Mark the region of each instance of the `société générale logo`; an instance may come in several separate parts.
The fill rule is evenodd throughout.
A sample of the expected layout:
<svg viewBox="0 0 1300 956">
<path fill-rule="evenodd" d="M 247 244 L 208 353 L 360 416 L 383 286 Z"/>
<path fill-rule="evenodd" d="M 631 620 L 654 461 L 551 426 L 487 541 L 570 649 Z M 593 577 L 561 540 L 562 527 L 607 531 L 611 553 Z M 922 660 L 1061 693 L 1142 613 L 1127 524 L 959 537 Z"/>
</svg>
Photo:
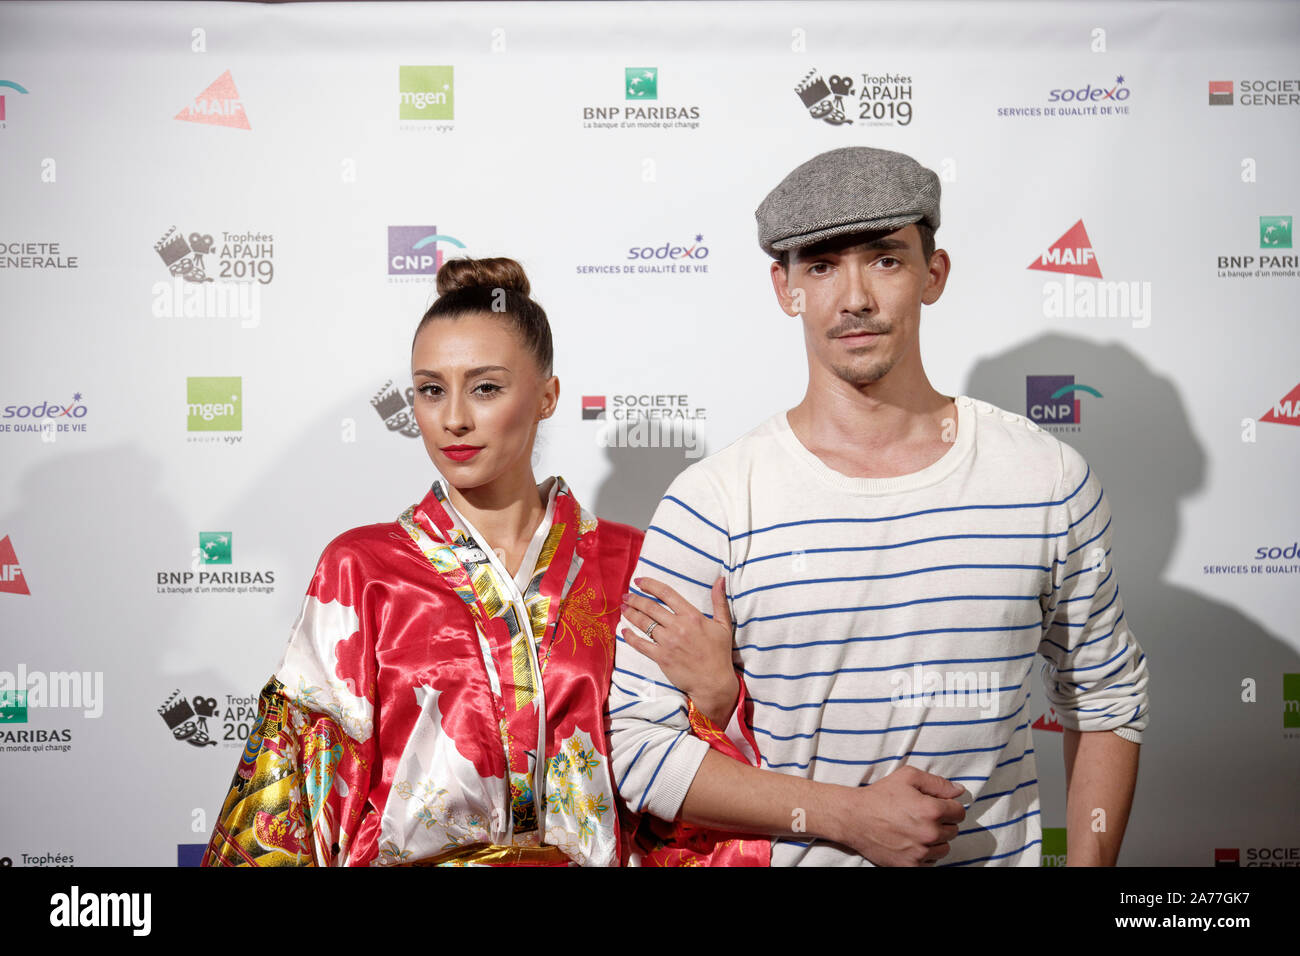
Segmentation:
<svg viewBox="0 0 1300 956">
<path fill-rule="evenodd" d="M 1289 107 L 1300 106 L 1300 79 L 1251 79 L 1236 81 L 1235 100 L 1237 105 L 1255 107 Z M 1210 80 L 1208 84 L 1208 106 L 1234 106 L 1234 82 L 1230 80 Z"/>
</svg>

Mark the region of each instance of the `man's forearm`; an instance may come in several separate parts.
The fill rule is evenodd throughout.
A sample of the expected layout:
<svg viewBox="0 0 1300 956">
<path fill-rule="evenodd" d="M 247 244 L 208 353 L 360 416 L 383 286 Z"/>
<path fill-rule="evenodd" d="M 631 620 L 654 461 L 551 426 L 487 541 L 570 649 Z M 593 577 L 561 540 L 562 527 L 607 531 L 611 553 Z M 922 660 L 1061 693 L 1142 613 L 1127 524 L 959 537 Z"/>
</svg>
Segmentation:
<svg viewBox="0 0 1300 956">
<path fill-rule="evenodd" d="M 695 825 L 774 836 L 816 837 L 837 842 L 841 840 L 846 795 L 852 791 L 848 788 L 748 766 L 710 749 L 699 768 L 682 803 L 681 820 Z"/>
<path fill-rule="evenodd" d="M 1114 866 L 1117 860 L 1132 803 L 1138 768 L 1140 746 L 1110 731 L 1081 732 L 1067 729 L 1064 733 L 1064 752 L 1067 789 L 1067 866 Z"/>
</svg>

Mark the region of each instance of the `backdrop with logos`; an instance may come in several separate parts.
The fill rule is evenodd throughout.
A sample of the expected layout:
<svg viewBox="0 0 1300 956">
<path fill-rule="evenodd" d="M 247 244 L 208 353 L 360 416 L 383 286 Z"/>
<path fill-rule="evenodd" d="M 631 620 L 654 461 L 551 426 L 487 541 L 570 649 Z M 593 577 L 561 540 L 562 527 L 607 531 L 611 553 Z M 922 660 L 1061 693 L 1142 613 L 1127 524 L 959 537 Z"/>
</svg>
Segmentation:
<svg viewBox="0 0 1300 956">
<path fill-rule="evenodd" d="M 954 264 L 944 297 L 922 313 L 923 354 L 932 383 L 1026 416 L 1081 451 L 1103 479 L 1114 515 L 1114 563 L 1133 630 L 1149 657 L 1151 710 L 1122 864 L 1300 866 L 1300 511 L 1294 491 L 1300 458 L 1295 161 L 1300 148 L 1300 7 L 1286 3 L 432 3 L 428 4 L 8 3 L 0 6 L 0 449 L 0 775 L 0 863 L 186 865 L 197 861 L 322 547 L 345 528 L 396 518 L 436 477 L 411 414 L 410 339 L 441 264 L 455 255 L 511 255 L 524 265 L 554 330 L 562 405 L 538 436 L 537 474 L 561 473 L 596 514 L 644 527 L 672 476 L 800 399 L 805 379 L 801 324 L 778 308 L 756 238 L 754 207 L 791 168 L 825 149 L 863 144 L 908 152 L 941 175 L 944 219 L 937 237 Z M 1031 702 L 1047 865 L 1063 862 L 1065 811 L 1061 729 L 1036 684 Z"/>
</svg>

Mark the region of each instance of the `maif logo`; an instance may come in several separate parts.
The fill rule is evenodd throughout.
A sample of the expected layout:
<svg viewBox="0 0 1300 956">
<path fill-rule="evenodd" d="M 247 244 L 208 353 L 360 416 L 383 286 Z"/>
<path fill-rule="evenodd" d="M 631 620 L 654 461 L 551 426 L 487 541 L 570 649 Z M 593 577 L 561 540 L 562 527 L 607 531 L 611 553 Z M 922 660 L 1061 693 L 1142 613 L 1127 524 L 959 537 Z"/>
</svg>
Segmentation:
<svg viewBox="0 0 1300 956">
<path fill-rule="evenodd" d="M 251 126 L 246 115 L 231 72 L 227 70 L 203 91 L 188 105 L 175 116 L 176 120 L 238 129 L 251 130 Z"/>
<path fill-rule="evenodd" d="M 1300 426 L 1300 384 L 1296 385 L 1286 396 L 1274 403 L 1273 407 L 1260 418 L 1260 422 L 1268 422 L 1287 425 Z"/>
<path fill-rule="evenodd" d="M 1093 387 L 1075 383 L 1074 375 L 1031 375 L 1026 377 L 1027 389 L 1026 414 L 1030 420 L 1041 426 L 1069 424 L 1074 425 L 1082 424 L 1081 415 L 1081 402 L 1077 396 L 1081 391 L 1101 399 L 1101 393 Z"/>
<path fill-rule="evenodd" d="M 454 79 L 452 66 L 399 66 L 399 120 L 454 120 Z"/>
<path fill-rule="evenodd" d="M 1049 708 L 1049 712 L 1040 716 L 1033 724 L 1031 729 L 1050 732 L 1063 733 L 1064 728 L 1056 716 L 1054 708 Z"/>
<path fill-rule="evenodd" d="M 10 537 L 6 535 L 0 542 L 0 593 L 10 593 L 31 596 Z"/>
<path fill-rule="evenodd" d="M 1046 250 L 1030 263 L 1028 269 L 1063 274 L 1065 279 L 1045 281 L 1043 287 L 1043 313 L 1046 318 L 1129 318 L 1134 328 L 1147 328 L 1151 320 L 1151 283 L 1135 281 L 1077 281 L 1075 277 L 1091 280 L 1102 280 L 1098 258 L 1081 218 Z"/>
<path fill-rule="evenodd" d="M 1083 276 L 1093 278 L 1103 278 L 1095 253 L 1083 222 L 1079 220 L 1034 261 L 1027 267 L 1030 269 Z"/>
</svg>

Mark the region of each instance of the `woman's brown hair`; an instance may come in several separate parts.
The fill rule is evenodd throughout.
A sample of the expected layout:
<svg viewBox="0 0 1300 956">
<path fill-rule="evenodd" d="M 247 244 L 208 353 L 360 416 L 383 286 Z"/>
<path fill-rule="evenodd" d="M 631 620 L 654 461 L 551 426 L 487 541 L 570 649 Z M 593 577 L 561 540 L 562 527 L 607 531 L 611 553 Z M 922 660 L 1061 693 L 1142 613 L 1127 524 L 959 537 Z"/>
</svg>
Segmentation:
<svg viewBox="0 0 1300 956">
<path fill-rule="evenodd" d="M 446 261 L 437 273 L 436 286 L 439 296 L 424 314 L 416 330 L 416 338 L 427 324 L 435 319 L 454 318 L 473 313 L 499 314 L 515 331 L 536 360 L 545 377 L 552 375 L 553 349 L 551 332 L 545 312 L 529 295 L 530 284 L 522 266 L 511 258 L 497 257 L 480 259 L 458 258 Z"/>
</svg>

